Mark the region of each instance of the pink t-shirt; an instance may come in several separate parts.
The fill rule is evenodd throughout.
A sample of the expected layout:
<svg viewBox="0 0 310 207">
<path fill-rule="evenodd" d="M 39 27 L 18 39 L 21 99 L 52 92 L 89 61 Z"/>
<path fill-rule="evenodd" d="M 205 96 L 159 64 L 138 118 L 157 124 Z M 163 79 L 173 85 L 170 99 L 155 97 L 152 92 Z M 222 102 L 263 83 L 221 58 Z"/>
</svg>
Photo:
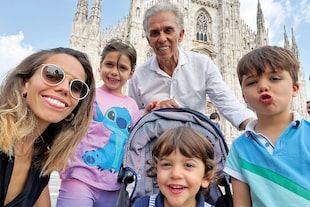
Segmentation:
<svg viewBox="0 0 310 207">
<path fill-rule="evenodd" d="M 74 178 L 82 181 L 92 186 L 103 190 L 114 191 L 120 189 L 121 183 L 117 182 L 117 177 L 121 166 L 124 153 L 124 147 L 127 141 L 129 134 L 129 130 L 138 120 L 141 116 L 136 103 L 133 99 L 127 96 L 122 96 L 111 93 L 100 87 L 96 89 L 96 97 L 94 103 L 94 115 L 87 133 L 77 147 L 74 160 L 70 161 L 68 167 L 61 175 L 62 179 Z"/>
</svg>

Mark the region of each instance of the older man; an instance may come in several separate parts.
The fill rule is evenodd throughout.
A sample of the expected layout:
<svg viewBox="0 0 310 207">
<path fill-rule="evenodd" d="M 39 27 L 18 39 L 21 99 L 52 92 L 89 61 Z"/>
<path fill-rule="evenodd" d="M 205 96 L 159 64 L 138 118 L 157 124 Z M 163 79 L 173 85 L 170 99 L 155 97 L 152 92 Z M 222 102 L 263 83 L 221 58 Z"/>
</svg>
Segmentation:
<svg viewBox="0 0 310 207">
<path fill-rule="evenodd" d="M 151 7 L 146 11 L 143 22 L 144 29 L 149 44 L 153 49 L 155 54 L 143 64 L 137 67 L 136 71 L 129 83 L 129 96 L 135 99 L 140 109 L 148 112 L 155 109 L 169 107 L 185 107 L 205 113 L 206 101 L 206 93 L 216 106 L 221 114 L 237 128 L 243 129 L 248 121 L 255 116 L 253 112 L 237 101 L 232 91 L 227 88 L 217 67 L 208 56 L 201 54 L 180 49 L 178 44 L 183 40 L 184 32 L 184 24 L 183 15 L 174 4 L 167 2 L 161 2 Z"/>
</svg>

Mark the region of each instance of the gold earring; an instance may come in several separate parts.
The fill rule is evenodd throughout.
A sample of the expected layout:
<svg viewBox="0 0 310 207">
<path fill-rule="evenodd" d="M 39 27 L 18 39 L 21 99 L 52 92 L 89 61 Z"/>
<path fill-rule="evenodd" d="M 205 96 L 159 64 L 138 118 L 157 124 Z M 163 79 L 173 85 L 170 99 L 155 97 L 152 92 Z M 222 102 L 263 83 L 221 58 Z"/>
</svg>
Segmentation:
<svg viewBox="0 0 310 207">
<path fill-rule="evenodd" d="M 64 119 L 67 123 L 68 122 L 72 121 L 74 117 L 74 113 L 71 113 L 69 116 Z"/>
</svg>

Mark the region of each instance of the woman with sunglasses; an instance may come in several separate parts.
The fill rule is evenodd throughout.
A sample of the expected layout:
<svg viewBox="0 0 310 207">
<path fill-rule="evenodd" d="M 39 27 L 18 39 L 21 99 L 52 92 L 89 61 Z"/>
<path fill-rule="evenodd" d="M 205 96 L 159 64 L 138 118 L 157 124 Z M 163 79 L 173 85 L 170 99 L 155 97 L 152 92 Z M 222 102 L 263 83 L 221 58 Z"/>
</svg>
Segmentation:
<svg viewBox="0 0 310 207">
<path fill-rule="evenodd" d="M 51 206 L 47 184 L 52 171 L 57 170 L 61 171 L 65 168 L 77 145 L 86 131 L 92 116 L 92 106 L 95 84 L 92 69 L 89 60 L 85 54 L 69 48 L 56 48 L 37 52 L 25 58 L 15 69 L 10 72 L 2 83 L 0 95 L 0 206 L 16 206 L 20 207 L 41 206 Z"/>
<path fill-rule="evenodd" d="M 118 181 L 118 175 L 120 171 L 123 159 L 124 147 L 127 141 L 130 130 L 141 116 L 136 103 L 133 99 L 123 94 L 122 90 L 127 81 L 132 77 L 136 63 L 136 50 L 130 43 L 119 39 L 111 39 L 105 46 L 102 53 L 99 70 L 103 84 L 96 88 L 96 96 L 94 102 L 94 110 L 93 119 L 85 136 L 77 147 L 74 160 L 70 161 L 68 168 L 61 174 L 61 184 L 57 201 L 57 207 L 79 206 L 84 207 L 115 207 L 119 196 L 119 191 L 122 183 Z"/>
</svg>

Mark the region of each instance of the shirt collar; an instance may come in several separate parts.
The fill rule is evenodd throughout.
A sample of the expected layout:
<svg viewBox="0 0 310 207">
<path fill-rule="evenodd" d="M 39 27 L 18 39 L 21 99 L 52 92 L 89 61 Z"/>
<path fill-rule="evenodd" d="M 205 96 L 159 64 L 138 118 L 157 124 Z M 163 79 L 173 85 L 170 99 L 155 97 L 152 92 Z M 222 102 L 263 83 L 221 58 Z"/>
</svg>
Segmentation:
<svg viewBox="0 0 310 207">
<path fill-rule="evenodd" d="M 303 118 L 298 112 L 293 111 L 292 114 L 293 112 L 293 121 L 291 123 L 289 127 L 298 127 L 301 122 Z M 255 127 L 257 123 L 257 119 L 251 121 L 246 125 L 245 132 L 246 136 L 249 137 L 251 133 L 257 133 L 254 131 L 254 127 Z"/>
<path fill-rule="evenodd" d="M 185 52 L 180 48 L 178 48 L 179 57 L 178 64 L 177 63 L 176 69 L 180 68 L 180 67 L 188 62 L 187 58 L 186 57 Z M 158 62 L 156 56 L 157 55 L 153 55 L 151 61 L 151 70 L 156 71 L 157 71 L 161 70 L 158 64 Z"/>
<path fill-rule="evenodd" d="M 199 207 L 204 207 L 205 205 L 204 206 L 205 202 L 204 197 L 199 191 L 196 196 L 196 200 L 197 202 L 196 206 Z M 164 206 L 164 196 L 161 191 L 159 191 L 158 196 L 158 200 L 156 202 L 157 205 L 160 206 Z M 209 206 L 208 204 L 207 206 Z"/>
</svg>

